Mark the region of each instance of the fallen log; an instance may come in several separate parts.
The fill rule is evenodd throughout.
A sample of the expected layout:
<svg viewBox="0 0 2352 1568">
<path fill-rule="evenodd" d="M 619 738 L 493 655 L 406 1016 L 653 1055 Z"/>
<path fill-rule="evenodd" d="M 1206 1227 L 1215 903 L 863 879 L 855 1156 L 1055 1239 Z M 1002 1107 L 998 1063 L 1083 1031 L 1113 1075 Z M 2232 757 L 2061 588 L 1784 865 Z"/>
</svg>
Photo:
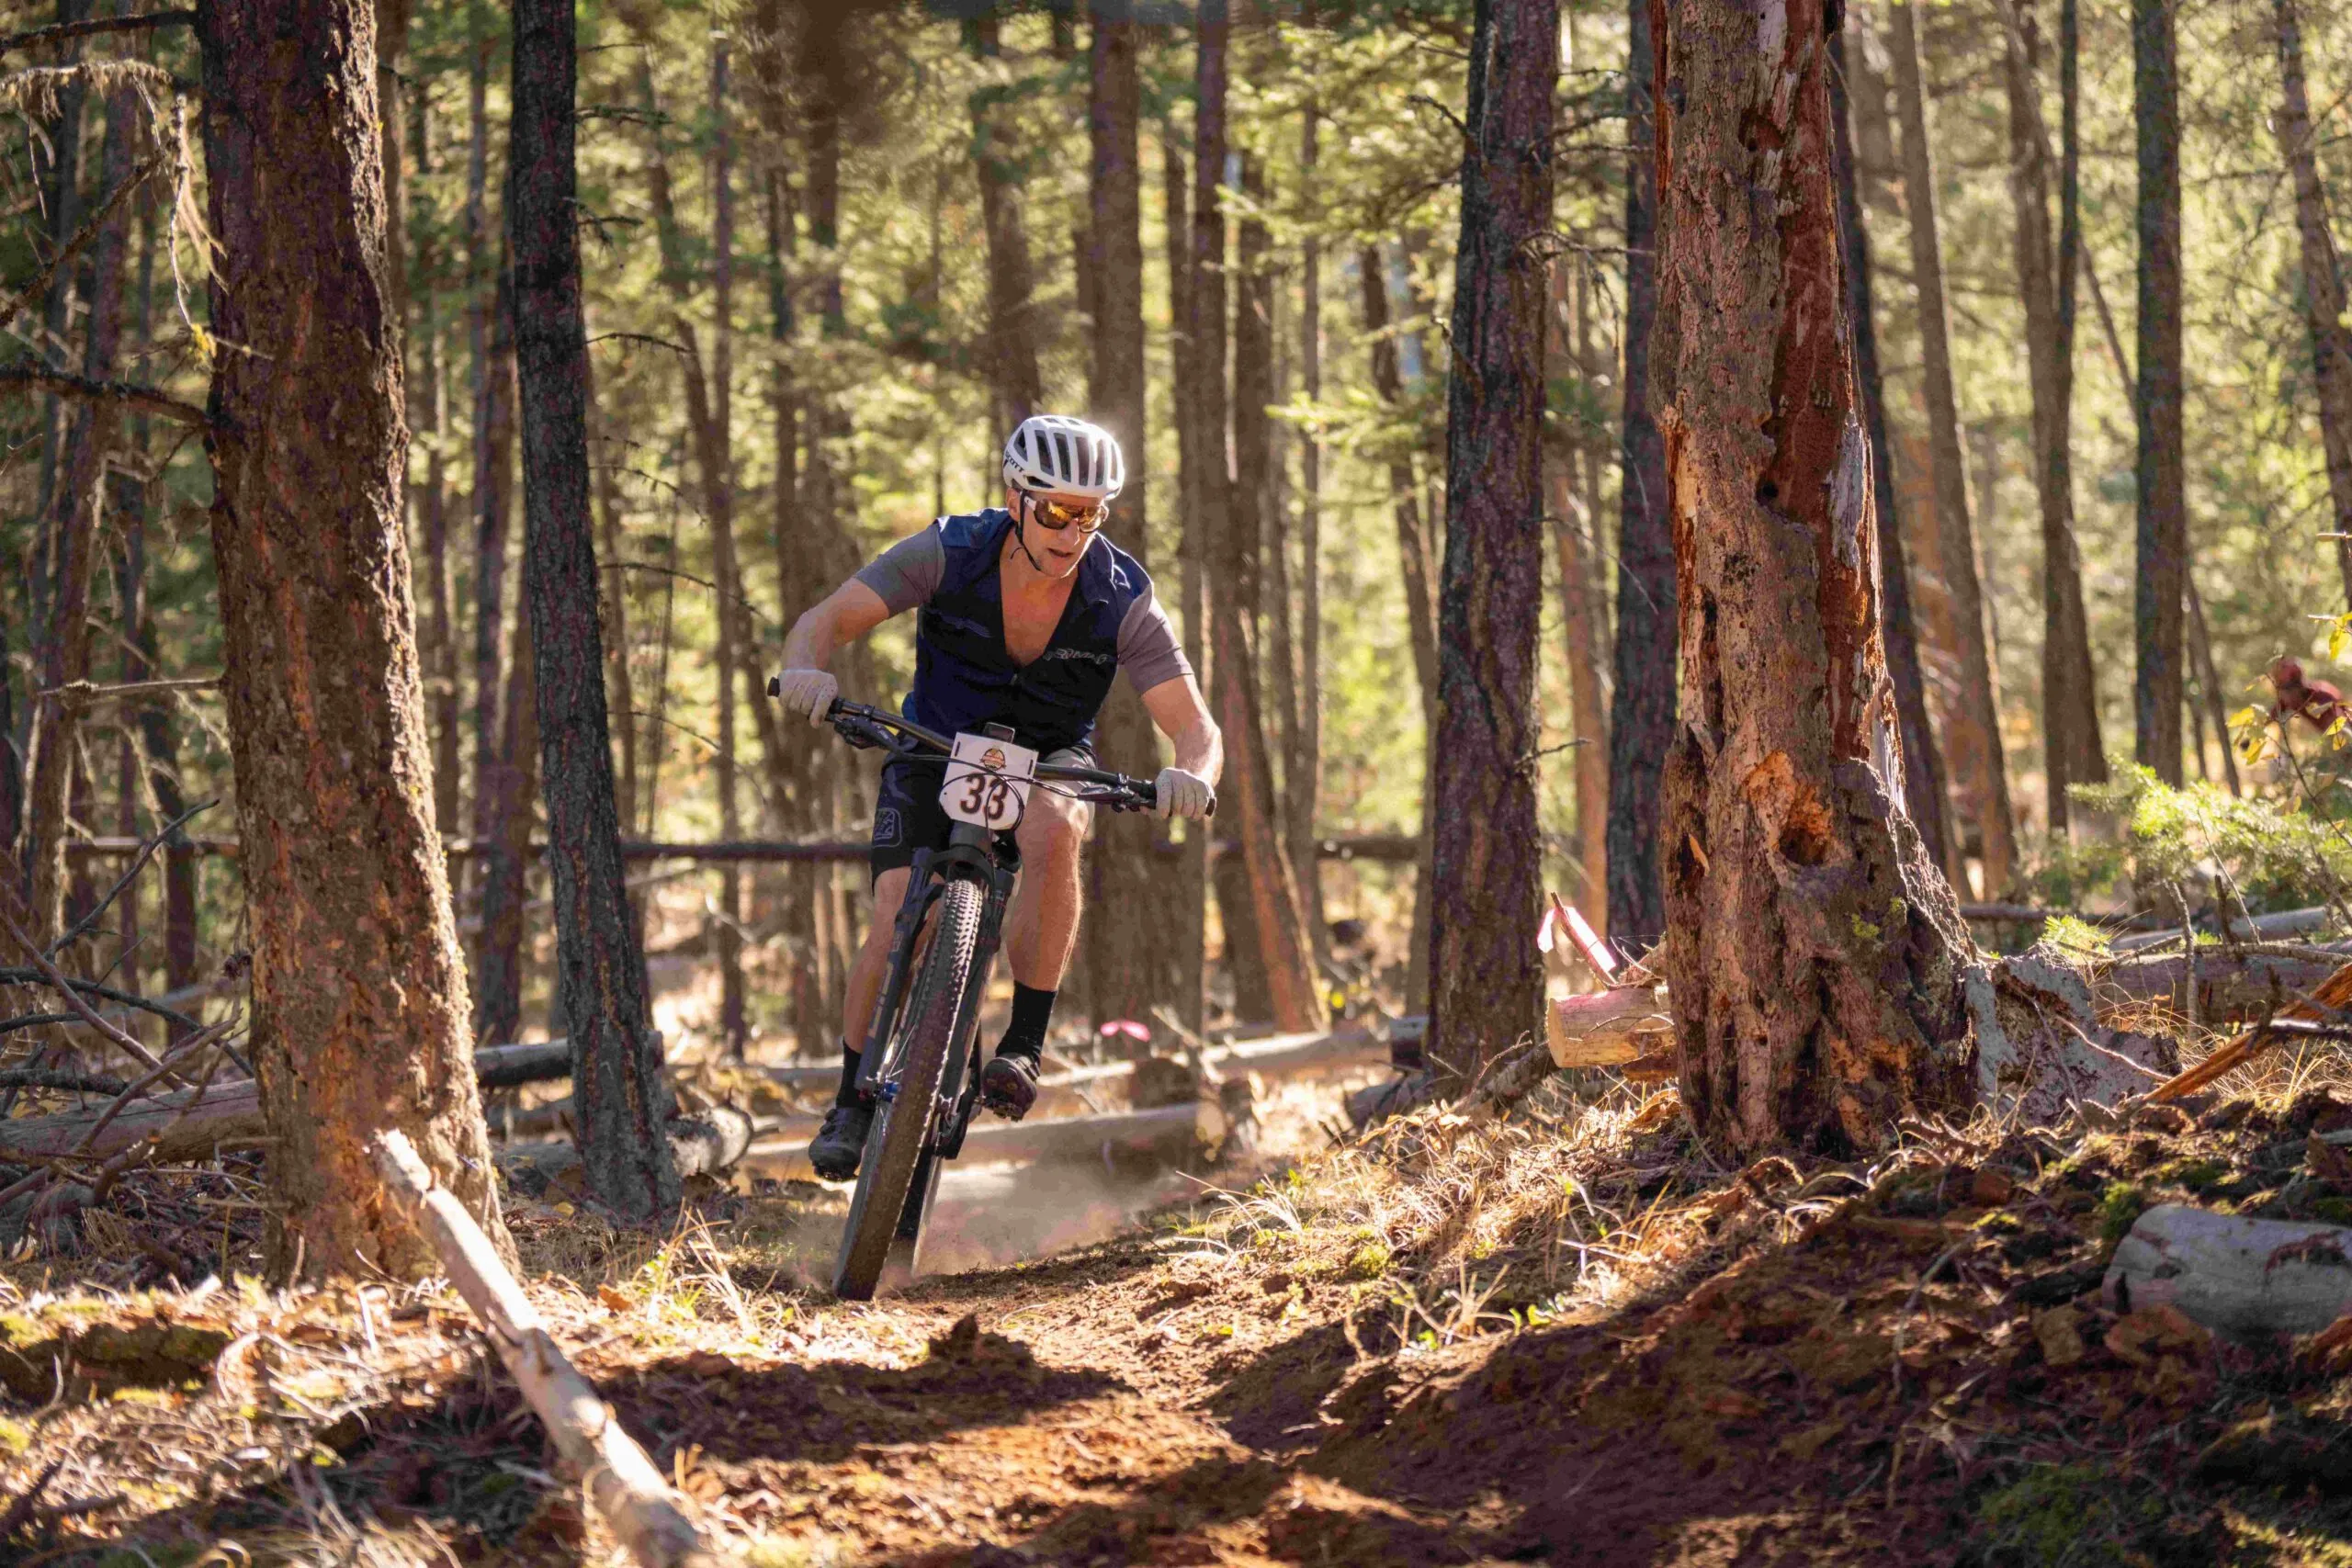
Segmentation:
<svg viewBox="0 0 2352 1568">
<path fill-rule="evenodd" d="M 2311 991 L 2352 956 L 2352 944 L 2339 943 L 2313 951 L 2313 956 L 2290 956 L 2275 953 L 2234 953 L 2222 947 L 2199 948 L 2193 963 L 2182 953 L 2120 961 L 2093 974 L 2093 991 L 2102 1012 L 2125 1005 L 2162 1006 L 2185 1019 L 2193 1015 L 2188 1004 L 2188 982 L 2193 966 L 2196 987 L 2194 1017 L 2206 1023 L 2240 1023 L 2282 1011 L 2295 997 Z"/>
<path fill-rule="evenodd" d="M 2266 914 L 2232 921 L 2229 930 L 2233 938 L 2245 942 L 2270 942 L 2324 931 L 2335 922 L 2333 909 L 2324 906 Z M 2117 953 L 2128 953 L 2163 942 L 2178 936 L 2179 928 L 2176 923 L 2167 930 L 2161 929 L 2119 938 L 2111 944 Z"/>
<path fill-rule="evenodd" d="M 110 1156 L 152 1134 L 159 1135 L 152 1157 L 157 1164 L 209 1159 L 220 1145 L 256 1141 L 265 1135 L 257 1089 L 253 1079 L 238 1079 L 210 1087 L 199 1099 L 189 1089 L 163 1094 L 128 1106 L 80 1153 L 100 1158 Z M 15 1155 L 56 1156 L 77 1152 L 78 1142 L 105 1111 L 102 1106 L 83 1111 L 0 1121 L 0 1160 Z M 569 1043 L 553 1043 L 489 1047 L 476 1053 L 477 1078 L 489 1089 L 570 1076 Z"/>
<path fill-rule="evenodd" d="M 1671 1064 L 1671 1023 L 1662 988 L 1634 986 L 1548 1000 L 1545 1010 L 1546 1045 L 1555 1068 L 1630 1067 L 1663 1054 Z"/>
<path fill-rule="evenodd" d="M 2268 1030 L 2258 1024 L 2230 1040 L 2199 1063 L 2154 1088 L 2147 1097 L 2154 1101 L 2174 1100 L 2204 1088 L 2272 1046 L 2295 1037 L 2288 1032 Z M 2311 994 L 2313 1004 L 2297 1001 L 2281 1011 L 2280 1018 L 2322 1022 L 2325 1014 L 2352 1007 L 2352 963 L 2333 971 Z"/>
<path fill-rule="evenodd" d="M 1388 1049 L 1386 1041 L 1367 1027 L 1334 1031 L 1276 1034 L 1209 1048 L 1201 1054 L 1204 1066 L 1276 1077 L 1328 1070 L 1343 1070 L 1383 1056 Z M 1059 1103 L 1083 1103 L 1075 1090 L 1102 1089 L 1125 1093 L 1125 1082 L 1135 1073 L 1135 1061 L 1120 1061 L 1088 1065 L 1043 1077 L 1037 1085 L 1042 1097 L 1058 1097 Z M 839 1081 L 838 1064 L 760 1068 L 768 1082 L 794 1089 L 831 1088 Z"/>
<path fill-rule="evenodd" d="M 153 1135 L 155 1141 L 150 1158 L 161 1165 L 211 1158 L 220 1145 L 256 1141 L 265 1135 L 257 1087 L 250 1078 L 211 1087 L 198 1101 L 193 1089 L 167 1093 L 127 1106 L 83 1149 L 80 1143 L 105 1112 L 100 1106 L 83 1111 L 0 1121 L 0 1160 L 24 1156 L 55 1157 L 76 1153 L 95 1158 L 107 1158 Z"/>
<path fill-rule="evenodd" d="M 752 1117 L 733 1106 L 720 1105 L 672 1120 L 665 1128 L 676 1168 L 681 1179 L 697 1175 L 718 1176 L 741 1161 L 753 1142 L 754 1125 Z M 495 1161 L 514 1190 L 531 1197 L 540 1196 L 569 1169 L 580 1164 L 576 1146 L 567 1140 L 507 1145 L 494 1151 Z M 809 1122 L 812 1137 L 817 1122 Z"/>
<path fill-rule="evenodd" d="M 484 1089 L 502 1089 L 571 1077 L 572 1070 L 572 1052 L 568 1041 L 561 1039 L 542 1043 L 497 1045 L 478 1049 L 474 1058 L 478 1085 Z"/>
<path fill-rule="evenodd" d="M 2243 1338 L 2267 1335 L 2316 1333 L 2352 1310 L 2352 1235 L 2345 1227 L 2227 1215 L 2185 1205 L 2164 1204 L 2143 1212 L 2119 1246 L 2103 1281 L 2103 1298 L 2120 1313 L 2166 1304 L 2219 1334 Z"/>
<path fill-rule="evenodd" d="M 645 1568 L 718 1568 L 733 1560 L 713 1545 L 687 1515 L 643 1449 L 630 1438 L 588 1381 L 570 1363 L 494 1247 L 455 1197 L 435 1186 L 433 1177 L 403 1134 L 382 1134 L 376 1145 L 377 1162 L 389 1192 L 435 1247 L 451 1281 L 482 1323 L 491 1343 L 564 1460 L 584 1479 L 586 1490 L 621 1540 Z"/>
<path fill-rule="evenodd" d="M 1229 1130 L 1229 1117 L 1218 1100 L 1204 1099 L 1189 1104 L 1140 1111 L 1027 1121 L 1018 1123 L 986 1121 L 969 1129 L 956 1163 L 964 1166 L 1098 1160 L 1115 1154 L 1152 1155 L 1179 1161 L 1199 1147 L 1216 1147 Z M 806 1146 L 821 1124 L 819 1118 L 797 1118 L 785 1122 L 752 1143 L 744 1162 L 805 1172 Z"/>
</svg>

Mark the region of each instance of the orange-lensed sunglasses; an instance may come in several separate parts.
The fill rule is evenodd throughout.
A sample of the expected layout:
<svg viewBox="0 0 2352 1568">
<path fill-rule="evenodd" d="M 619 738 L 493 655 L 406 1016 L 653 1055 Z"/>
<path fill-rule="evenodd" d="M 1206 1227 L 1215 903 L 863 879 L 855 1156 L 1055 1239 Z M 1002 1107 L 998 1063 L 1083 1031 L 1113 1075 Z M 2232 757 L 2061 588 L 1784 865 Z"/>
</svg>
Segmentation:
<svg viewBox="0 0 2352 1568">
<path fill-rule="evenodd" d="M 1074 503 L 1033 496 L 1028 497 L 1033 519 L 1049 531 L 1061 532 L 1076 525 L 1083 534 L 1091 534 L 1100 529 L 1107 518 L 1108 508 L 1105 502 Z"/>
</svg>

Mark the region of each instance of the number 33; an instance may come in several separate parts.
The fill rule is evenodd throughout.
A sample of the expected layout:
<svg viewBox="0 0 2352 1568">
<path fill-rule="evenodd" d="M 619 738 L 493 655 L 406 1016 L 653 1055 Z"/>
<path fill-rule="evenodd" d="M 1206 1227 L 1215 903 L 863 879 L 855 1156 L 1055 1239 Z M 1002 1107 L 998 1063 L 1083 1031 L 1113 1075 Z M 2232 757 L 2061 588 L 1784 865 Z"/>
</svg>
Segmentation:
<svg viewBox="0 0 2352 1568">
<path fill-rule="evenodd" d="M 1004 814 L 1010 790 L 1003 780 L 975 772 L 965 778 L 966 795 L 962 809 L 993 821 Z"/>
</svg>

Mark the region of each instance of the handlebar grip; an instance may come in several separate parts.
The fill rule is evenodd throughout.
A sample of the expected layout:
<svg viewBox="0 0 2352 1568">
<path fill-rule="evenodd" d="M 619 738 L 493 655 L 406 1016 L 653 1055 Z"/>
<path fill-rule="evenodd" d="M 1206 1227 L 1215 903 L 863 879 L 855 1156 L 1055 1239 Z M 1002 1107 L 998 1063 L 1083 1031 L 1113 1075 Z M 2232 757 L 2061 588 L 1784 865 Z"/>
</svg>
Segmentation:
<svg viewBox="0 0 2352 1568">
<path fill-rule="evenodd" d="M 767 680 L 766 692 L 770 697 L 780 697 L 781 692 L 781 677 L 773 675 Z"/>
</svg>

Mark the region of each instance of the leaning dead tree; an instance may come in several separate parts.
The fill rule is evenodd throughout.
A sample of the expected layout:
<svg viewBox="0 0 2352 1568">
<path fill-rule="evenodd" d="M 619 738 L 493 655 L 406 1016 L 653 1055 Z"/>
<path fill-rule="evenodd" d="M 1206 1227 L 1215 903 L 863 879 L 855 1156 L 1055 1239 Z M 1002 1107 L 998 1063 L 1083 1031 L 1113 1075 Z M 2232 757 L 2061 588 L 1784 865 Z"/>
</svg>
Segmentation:
<svg viewBox="0 0 2352 1568">
<path fill-rule="evenodd" d="M 1665 8 L 1657 102 L 1660 298 L 1651 385 L 1666 440 L 1679 596 L 1679 721 L 1665 774 L 1660 849 L 1669 921 L 1664 950 L 1685 1102 L 1715 1148 L 1871 1145 L 1905 1113 L 1971 1102 L 1976 1092 L 1962 981 L 1973 952 L 1951 892 L 1902 809 L 1900 742 L 1879 632 L 1871 453 L 1860 418 L 1833 190 L 1827 38 L 1837 20 L 1824 0 L 1792 0 L 1784 13 L 1671 0 Z"/>
<path fill-rule="evenodd" d="M 373 6 L 365 0 L 217 0 L 199 14 L 210 224 L 219 248 L 211 321 L 227 350 L 215 358 L 209 444 L 217 479 L 211 523 L 224 635 L 226 698 L 252 924 L 254 1063 L 272 1138 L 278 1268 L 317 1274 L 367 1268 L 407 1278 L 436 1269 L 434 1251 L 386 1209 L 368 1145 L 382 1131 L 405 1132 L 435 1176 L 496 1236 L 503 1235 L 471 1056 L 465 978 L 434 807 L 401 502 L 406 437 L 397 332 L 387 283 Z"/>
</svg>

